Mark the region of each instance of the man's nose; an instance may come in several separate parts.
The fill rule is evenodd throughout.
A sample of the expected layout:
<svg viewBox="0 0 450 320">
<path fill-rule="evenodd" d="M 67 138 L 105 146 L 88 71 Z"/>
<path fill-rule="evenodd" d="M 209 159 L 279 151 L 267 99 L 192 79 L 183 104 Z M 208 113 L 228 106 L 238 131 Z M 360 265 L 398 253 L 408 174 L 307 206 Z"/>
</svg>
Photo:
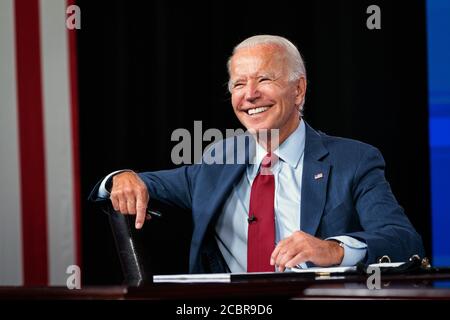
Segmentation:
<svg viewBox="0 0 450 320">
<path fill-rule="evenodd" d="M 248 84 L 246 90 L 245 95 L 245 99 L 250 102 L 252 102 L 261 97 L 259 96 L 261 95 L 257 85 L 253 84 Z"/>
</svg>

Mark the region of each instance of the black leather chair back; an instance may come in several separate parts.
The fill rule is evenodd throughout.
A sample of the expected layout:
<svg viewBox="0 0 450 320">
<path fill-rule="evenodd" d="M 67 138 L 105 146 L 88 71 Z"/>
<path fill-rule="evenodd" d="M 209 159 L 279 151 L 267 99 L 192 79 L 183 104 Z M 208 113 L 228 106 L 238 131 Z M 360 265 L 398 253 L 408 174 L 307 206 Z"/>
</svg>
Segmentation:
<svg viewBox="0 0 450 320">
<path fill-rule="evenodd" d="M 188 273 L 189 246 L 192 233 L 192 227 L 191 216 L 189 213 L 160 204 L 156 205 L 158 211 L 164 213 L 162 218 L 154 218 L 144 223 L 144 227 L 139 230 L 135 229 L 135 215 L 125 215 L 115 212 L 108 200 L 103 210 L 107 213 L 123 273 L 125 284 L 132 286 L 139 286 L 152 281 L 153 274 L 165 274 Z M 154 200 L 151 205 L 155 205 Z"/>
</svg>

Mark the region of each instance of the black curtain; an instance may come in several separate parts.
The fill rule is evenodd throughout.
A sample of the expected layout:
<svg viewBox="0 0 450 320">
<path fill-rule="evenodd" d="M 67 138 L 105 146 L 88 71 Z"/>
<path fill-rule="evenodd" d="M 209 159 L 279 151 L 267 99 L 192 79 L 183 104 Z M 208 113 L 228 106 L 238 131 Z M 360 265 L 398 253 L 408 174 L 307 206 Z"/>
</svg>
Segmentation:
<svg viewBox="0 0 450 320">
<path fill-rule="evenodd" d="M 296 43 L 305 59 L 308 76 L 305 118 L 313 127 L 327 133 L 362 140 L 381 149 L 387 164 L 386 175 L 398 200 L 424 239 L 428 254 L 431 255 L 427 86 L 425 1 L 324 1 L 301 1 L 281 0 L 266 3 L 261 1 L 212 1 L 208 3 L 188 1 L 92 1 L 78 0 L 82 15 L 81 29 L 78 34 L 80 109 L 81 178 L 83 200 L 83 275 L 85 284 L 119 283 L 122 278 L 107 218 L 85 200 L 94 183 L 108 173 L 121 168 L 149 171 L 174 167 L 170 158 L 172 148 L 177 142 L 171 141 L 171 132 L 177 128 L 186 128 L 193 133 L 193 121 L 203 121 L 203 130 L 210 128 L 224 129 L 241 127 L 233 113 L 226 85 L 227 77 L 226 62 L 234 45 L 253 34 L 274 34 L 284 36 Z M 367 7 L 374 4 L 381 8 L 381 30 L 370 30 L 366 27 Z M 160 243 L 148 246 L 163 246 L 167 242 L 177 243 L 180 239 L 177 235 L 181 228 L 173 225 L 174 234 L 165 236 Z M 188 239 L 188 231 L 180 238 Z"/>
</svg>

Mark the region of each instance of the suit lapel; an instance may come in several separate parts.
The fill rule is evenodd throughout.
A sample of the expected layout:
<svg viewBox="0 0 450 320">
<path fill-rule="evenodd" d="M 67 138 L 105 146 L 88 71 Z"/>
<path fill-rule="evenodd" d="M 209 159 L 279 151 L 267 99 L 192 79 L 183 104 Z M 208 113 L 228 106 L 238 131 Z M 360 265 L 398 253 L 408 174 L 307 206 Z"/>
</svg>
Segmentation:
<svg viewBox="0 0 450 320">
<path fill-rule="evenodd" d="M 222 169 L 219 178 L 218 176 L 217 188 L 209 194 L 207 208 L 202 208 L 201 219 L 198 219 L 198 239 L 193 238 L 194 243 L 197 239 L 200 242 L 203 237 L 206 230 L 212 219 L 216 218 L 221 213 L 220 208 L 229 196 L 231 191 L 234 186 L 241 178 L 253 154 L 255 141 L 251 139 L 246 140 L 244 150 L 238 149 L 238 145 L 236 138 L 234 138 L 234 144 L 229 145 L 225 142 L 226 151 L 225 153 L 235 161 L 235 164 L 219 165 Z M 245 152 L 245 159 L 243 164 L 236 164 L 240 156 L 235 157 L 238 153 L 240 155 L 241 152 Z"/>
<path fill-rule="evenodd" d="M 321 140 L 321 136 L 315 131 L 305 122 L 306 127 L 305 136 L 306 134 L 303 168 L 301 199 L 301 230 L 312 235 L 315 235 L 322 216 L 326 199 L 328 177 L 330 173 L 330 164 L 321 161 L 328 153 Z"/>
</svg>

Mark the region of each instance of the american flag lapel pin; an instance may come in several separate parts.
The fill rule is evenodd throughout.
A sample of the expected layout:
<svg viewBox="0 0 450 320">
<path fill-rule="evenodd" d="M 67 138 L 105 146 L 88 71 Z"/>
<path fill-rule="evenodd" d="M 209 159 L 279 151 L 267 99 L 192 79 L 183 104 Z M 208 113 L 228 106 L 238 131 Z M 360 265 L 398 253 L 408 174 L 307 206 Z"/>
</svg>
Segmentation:
<svg viewBox="0 0 450 320">
<path fill-rule="evenodd" d="M 323 173 L 321 172 L 319 173 L 318 173 L 314 175 L 314 179 L 317 180 L 323 178 Z"/>
</svg>

